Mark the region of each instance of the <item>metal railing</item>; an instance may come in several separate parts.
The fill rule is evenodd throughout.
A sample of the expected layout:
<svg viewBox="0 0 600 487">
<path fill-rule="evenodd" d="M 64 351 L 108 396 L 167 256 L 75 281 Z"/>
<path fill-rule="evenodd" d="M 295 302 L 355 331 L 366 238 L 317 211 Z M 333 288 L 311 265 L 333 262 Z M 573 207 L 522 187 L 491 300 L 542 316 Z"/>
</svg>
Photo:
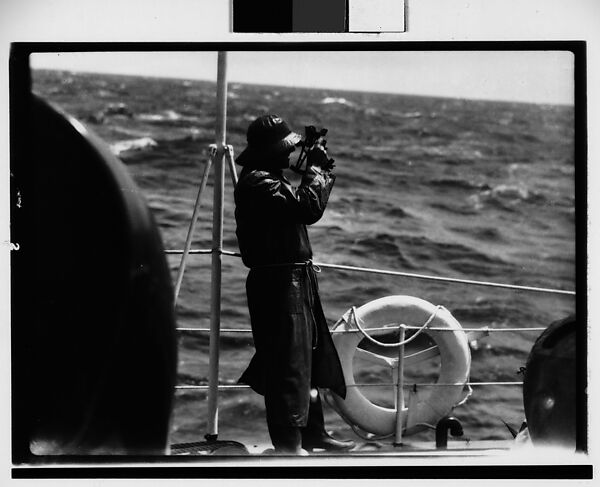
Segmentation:
<svg viewBox="0 0 600 487">
<path fill-rule="evenodd" d="M 523 381 L 500 381 L 453 383 L 405 383 L 403 373 L 405 362 L 411 357 L 423 360 L 437 355 L 437 346 L 416 353 L 411 356 L 404 356 L 404 347 L 400 345 L 398 359 L 387 359 L 365 351 L 362 353 L 384 359 L 391 368 L 397 370 L 397 382 L 357 383 L 346 386 L 349 387 L 396 387 L 396 404 L 404 404 L 404 389 L 418 387 L 454 387 L 459 386 L 468 387 L 501 386 L 523 386 Z M 524 291 L 575 296 L 575 291 L 527 286 L 433 276 L 378 269 L 314 262 L 317 267 L 349 271 L 389 275 L 428 280 L 450 282 L 469 285 L 476 285 Z M 250 386 L 242 384 L 222 384 L 215 381 L 206 385 L 176 385 L 176 391 L 191 391 L 198 392 L 207 391 L 210 397 L 212 391 L 230 391 L 249 390 Z M 545 331 L 546 327 L 502 328 L 492 328 L 488 326 L 477 328 L 463 328 L 459 331 L 485 336 L 491 333 L 537 332 Z M 407 330 L 422 330 L 423 327 L 402 325 L 395 323 L 388 323 L 372 328 L 368 331 L 393 331 L 401 328 L 401 340 Z M 215 251 L 208 249 L 188 249 L 187 253 L 192 254 L 205 255 L 217 253 L 221 255 L 236 257 L 242 257 L 240 253 L 219 249 Z M 401 443 L 403 431 L 402 427 L 401 408 L 396 407 L 396 426 L 394 434 L 396 443 Z M 177 331 L 202 333 L 211 332 L 211 328 L 191 327 L 178 327 Z M 247 328 L 221 328 L 218 333 L 251 333 L 251 329 Z M 333 329 L 332 334 L 341 333 L 348 334 L 363 333 L 361 329 L 339 330 Z M 430 331 L 456 331 L 456 330 L 440 327 L 426 327 Z M 166 250 L 166 254 L 183 254 L 183 250 Z"/>
</svg>

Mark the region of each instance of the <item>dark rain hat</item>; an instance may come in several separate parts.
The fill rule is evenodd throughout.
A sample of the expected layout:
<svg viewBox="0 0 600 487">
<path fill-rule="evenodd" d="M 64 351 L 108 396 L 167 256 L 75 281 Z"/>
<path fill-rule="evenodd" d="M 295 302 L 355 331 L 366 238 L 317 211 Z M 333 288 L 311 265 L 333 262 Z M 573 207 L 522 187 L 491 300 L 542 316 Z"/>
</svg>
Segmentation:
<svg viewBox="0 0 600 487">
<path fill-rule="evenodd" d="M 244 166 L 250 161 L 275 155 L 284 152 L 286 152 L 300 142 L 301 136 L 291 130 L 285 121 L 281 118 L 274 114 L 270 114 L 259 117 L 250 124 L 247 131 L 247 146 L 245 150 L 240 153 L 236 160 L 239 165 Z"/>
</svg>

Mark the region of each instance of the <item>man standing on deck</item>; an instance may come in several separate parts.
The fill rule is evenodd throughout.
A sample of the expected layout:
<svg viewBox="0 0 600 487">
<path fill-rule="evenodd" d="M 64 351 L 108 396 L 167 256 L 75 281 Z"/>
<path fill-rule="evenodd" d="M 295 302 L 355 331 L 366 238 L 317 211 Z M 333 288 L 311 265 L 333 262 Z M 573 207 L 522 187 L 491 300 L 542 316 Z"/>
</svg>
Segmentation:
<svg viewBox="0 0 600 487">
<path fill-rule="evenodd" d="M 276 452 L 298 454 L 316 448 L 341 451 L 353 448 L 354 442 L 336 440 L 325 432 L 321 401 L 315 387 L 327 387 L 344 399 L 346 390 L 340 363 L 322 310 L 315 271 L 312 265 L 312 252 L 306 227 L 321 219 L 335 179 L 324 146 L 318 145 L 308 152 L 308 168 L 298 188 L 293 188 L 282 172 L 289 167 L 289 157 L 302 137 L 291 131 L 285 121 L 275 115 L 264 115 L 251 122 L 247 132 L 247 147 L 235 161 L 243 167 L 234 194 L 238 242 L 244 264 L 250 268 L 246 284 L 247 297 L 256 352 L 240 380 L 265 397 L 268 430 Z"/>
</svg>

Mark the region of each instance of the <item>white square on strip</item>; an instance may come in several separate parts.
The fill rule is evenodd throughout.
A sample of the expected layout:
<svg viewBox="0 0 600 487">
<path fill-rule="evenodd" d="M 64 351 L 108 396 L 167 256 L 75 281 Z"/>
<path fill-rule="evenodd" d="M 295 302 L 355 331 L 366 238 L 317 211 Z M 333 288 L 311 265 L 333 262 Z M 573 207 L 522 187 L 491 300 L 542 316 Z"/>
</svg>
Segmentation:
<svg viewBox="0 0 600 487">
<path fill-rule="evenodd" d="M 405 0 L 349 0 L 349 32 L 405 32 Z"/>
</svg>

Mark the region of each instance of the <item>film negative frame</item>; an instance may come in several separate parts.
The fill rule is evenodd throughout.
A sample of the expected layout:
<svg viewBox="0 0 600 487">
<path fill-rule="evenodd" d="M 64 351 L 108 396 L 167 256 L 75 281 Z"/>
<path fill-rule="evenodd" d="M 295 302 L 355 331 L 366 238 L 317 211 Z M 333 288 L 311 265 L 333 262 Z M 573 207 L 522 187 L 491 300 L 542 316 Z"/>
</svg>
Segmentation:
<svg viewBox="0 0 600 487">
<path fill-rule="evenodd" d="M 437 466 L 433 474 L 428 467 L 393 466 L 363 467 L 305 467 L 300 470 L 283 467 L 254 467 L 192 466 L 193 459 L 186 460 L 163 457 L 127 457 L 126 461 L 134 466 L 128 467 L 117 465 L 123 463 L 122 457 L 80 457 L 24 459 L 20 454 L 14 433 L 19 434 L 19 425 L 13 424 L 13 463 L 33 466 L 13 469 L 13 478 L 141 478 L 258 478 L 276 475 L 289 478 L 336 478 L 341 477 L 364 478 L 432 478 L 490 478 L 490 467 L 495 478 L 591 478 L 591 465 L 521 466 L 509 465 L 488 467 L 451 465 Z M 201 51 L 238 50 L 244 51 L 343 50 L 453 50 L 568 50 L 575 55 L 575 159 L 585 161 L 587 157 L 586 54 L 585 41 L 525 41 L 521 42 L 487 41 L 483 42 L 420 42 L 340 43 L 321 42 L 317 43 L 136 43 L 16 43 L 12 45 L 10 72 L 11 107 L 23 97 L 29 81 L 26 69 L 30 54 L 41 52 L 142 51 Z M 576 208 L 577 216 L 577 245 L 576 268 L 584 271 L 587 266 L 586 244 L 587 194 L 587 171 L 578 171 Z M 587 451 L 587 404 L 585 396 L 587 367 L 587 331 L 583 328 L 578 331 L 577 344 L 579 350 L 578 377 L 586 381 L 579 389 L 578 416 L 584 420 L 578 423 L 579 450 Z M 19 278 L 13 267 L 13 327 L 18 326 L 23 306 L 27 306 L 27 298 L 19 288 Z M 587 323 L 587 300 L 585 292 L 577 295 L 578 320 Z M 577 272 L 577 289 L 586 289 L 586 272 Z M 13 412 L 19 408 L 21 398 L 16 394 L 12 399 Z M 78 468 L 71 465 L 92 463 L 93 468 Z M 17 356 L 20 352 L 13 342 L 13 354 Z M 18 379 L 18 371 L 13 370 L 13 382 Z M 13 108 L 10 116 L 19 116 Z M 172 463 L 185 463 L 175 468 Z M 13 416 L 13 421 L 19 421 L 19 416 Z M 144 464 L 162 464 L 153 467 Z"/>
</svg>

